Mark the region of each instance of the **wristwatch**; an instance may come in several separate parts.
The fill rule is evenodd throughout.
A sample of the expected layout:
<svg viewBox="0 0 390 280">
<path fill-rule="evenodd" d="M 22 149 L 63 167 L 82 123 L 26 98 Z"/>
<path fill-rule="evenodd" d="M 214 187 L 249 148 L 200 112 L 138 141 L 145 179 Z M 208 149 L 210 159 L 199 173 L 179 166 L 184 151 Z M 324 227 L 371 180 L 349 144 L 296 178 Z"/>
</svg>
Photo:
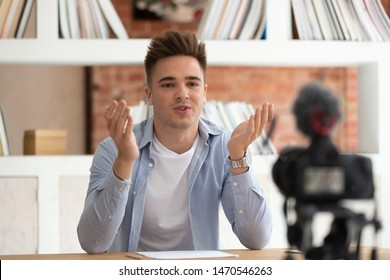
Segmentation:
<svg viewBox="0 0 390 280">
<path fill-rule="evenodd" d="M 230 155 L 228 158 L 228 162 L 232 168 L 240 168 L 249 167 L 251 163 L 251 156 L 249 152 L 245 152 L 244 157 L 238 160 L 231 160 Z"/>
</svg>

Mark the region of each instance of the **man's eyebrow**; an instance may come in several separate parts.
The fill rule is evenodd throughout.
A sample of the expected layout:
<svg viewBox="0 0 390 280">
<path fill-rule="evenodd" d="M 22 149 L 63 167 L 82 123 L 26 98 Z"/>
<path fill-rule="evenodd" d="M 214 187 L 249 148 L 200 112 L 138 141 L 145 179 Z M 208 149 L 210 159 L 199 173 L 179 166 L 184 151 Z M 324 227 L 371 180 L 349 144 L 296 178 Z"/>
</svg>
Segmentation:
<svg viewBox="0 0 390 280">
<path fill-rule="evenodd" d="M 172 76 L 167 76 L 162 78 L 157 82 L 159 83 L 167 81 L 172 81 L 176 80 L 176 78 Z M 201 81 L 201 78 L 200 78 L 196 76 L 186 76 L 185 79 L 188 80 L 194 80 Z"/>
<path fill-rule="evenodd" d="M 170 81 L 175 80 L 175 78 L 171 76 L 166 76 L 168 77 L 164 77 L 159 80 L 158 79 L 158 83 L 160 83 L 166 81 Z"/>
<path fill-rule="evenodd" d="M 196 76 L 188 76 L 186 77 L 185 78 L 185 79 L 190 80 L 196 80 L 201 81 L 201 78 L 200 78 Z"/>
</svg>

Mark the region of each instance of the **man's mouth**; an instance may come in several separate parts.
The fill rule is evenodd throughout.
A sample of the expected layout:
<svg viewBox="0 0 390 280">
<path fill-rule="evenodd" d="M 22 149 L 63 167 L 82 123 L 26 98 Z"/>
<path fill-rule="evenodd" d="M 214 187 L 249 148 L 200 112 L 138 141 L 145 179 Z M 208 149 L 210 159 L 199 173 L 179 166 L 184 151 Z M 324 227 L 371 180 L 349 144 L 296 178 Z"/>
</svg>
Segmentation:
<svg viewBox="0 0 390 280">
<path fill-rule="evenodd" d="M 191 109 L 191 106 L 187 105 L 178 105 L 180 106 L 176 106 L 175 109 L 176 110 L 181 111 L 185 111 Z"/>
</svg>

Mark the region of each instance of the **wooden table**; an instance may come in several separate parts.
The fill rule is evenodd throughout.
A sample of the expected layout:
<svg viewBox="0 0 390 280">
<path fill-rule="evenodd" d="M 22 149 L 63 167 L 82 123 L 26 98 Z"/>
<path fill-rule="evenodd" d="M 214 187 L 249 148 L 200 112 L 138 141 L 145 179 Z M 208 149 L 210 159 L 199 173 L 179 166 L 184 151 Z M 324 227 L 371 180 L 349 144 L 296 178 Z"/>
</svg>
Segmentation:
<svg viewBox="0 0 390 280">
<path fill-rule="evenodd" d="M 80 253 L 68 254 L 39 254 L 5 255 L 0 255 L 0 260 L 130 260 L 126 252 L 119 252 L 115 253 L 93 254 Z M 239 255 L 239 257 L 227 258 L 222 259 L 245 260 L 281 260 L 286 258 L 286 249 L 280 248 L 267 248 L 262 250 L 222 250 L 225 252 Z M 378 259 L 385 260 L 390 260 L 390 249 L 378 248 Z M 370 259 L 371 249 L 370 247 L 362 247 L 360 257 L 362 259 Z M 296 259 L 303 259 L 303 254 L 291 254 Z M 142 259 L 151 259 L 143 256 Z"/>
</svg>

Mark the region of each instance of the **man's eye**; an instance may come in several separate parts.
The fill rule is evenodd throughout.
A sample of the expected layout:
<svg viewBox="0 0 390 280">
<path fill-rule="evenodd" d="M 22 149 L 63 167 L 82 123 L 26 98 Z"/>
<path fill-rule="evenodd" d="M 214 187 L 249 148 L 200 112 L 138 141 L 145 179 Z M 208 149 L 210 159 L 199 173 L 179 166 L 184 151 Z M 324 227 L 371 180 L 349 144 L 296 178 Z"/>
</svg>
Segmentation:
<svg viewBox="0 0 390 280">
<path fill-rule="evenodd" d="M 189 85 L 191 87 L 197 87 L 198 85 L 198 83 L 194 82 L 190 82 Z"/>
<path fill-rule="evenodd" d="M 165 88 L 169 88 L 174 86 L 174 84 L 170 83 L 166 84 L 162 84 L 161 86 Z"/>
</svg>

